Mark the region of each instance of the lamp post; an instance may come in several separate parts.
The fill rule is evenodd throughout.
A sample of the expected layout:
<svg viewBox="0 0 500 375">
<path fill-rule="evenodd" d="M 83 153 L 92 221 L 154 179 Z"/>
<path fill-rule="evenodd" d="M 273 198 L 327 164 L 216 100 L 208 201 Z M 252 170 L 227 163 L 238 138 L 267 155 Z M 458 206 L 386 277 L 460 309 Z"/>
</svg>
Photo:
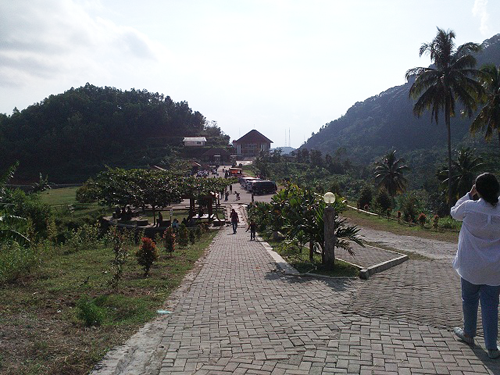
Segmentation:
<svg viewBox="0 0 500 375">
<path fill-rule="evenodd" d="M 335 202 L 335 196 L 332 192 L 328 192 L 322 197 L 327 205 L 324 211 L 323 219 L 324 221 L 324 239 L 325 243 L 324 254 L 324 265 L 329 269 L 333 269 L 335 262 L 335 220 L 334 222 L 335 213 L 334 209 L 331 205 Z"/>
</svg>

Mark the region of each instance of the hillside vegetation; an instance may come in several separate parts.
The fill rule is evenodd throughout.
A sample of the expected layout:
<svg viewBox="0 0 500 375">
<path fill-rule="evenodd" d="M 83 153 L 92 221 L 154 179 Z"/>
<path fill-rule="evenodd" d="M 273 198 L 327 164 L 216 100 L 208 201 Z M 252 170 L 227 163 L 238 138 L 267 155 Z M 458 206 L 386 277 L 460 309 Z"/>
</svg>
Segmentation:
<svg viewBox="0 0 500 375">
<path fill-rule="evenodd" d="M 49 176 L 51 182 L 83 182 L 89 177 L 109 166 L 136 167 L 159 164 L 173 156 L 185 136 L 207 135 L 212 145 L 228 145 L 229 137 L 224 135 L 217 126 L 208 124 L 204 116 L 199 111 L 193 111 L 185 101 L 175 102 L 168 96 L 143 90 L 124 91 L 110 87 L 97 87 L 87 83 L 84 87 L 72 88 L 63 94 L 53 95 L 21 111 L 15 109 L 13 114 L 9 116 L 0 114 L 0 170 L 4 170 L 17 161 L 20 163 L 16 175 L 17 180 L 37 181 L 39 173 Z"/>
<path fill-rule="evenodd" d="M 421 118 L 414 117 L 413 108 L 415 101 L 409 98 L 409 91 L 412 81 L 403 85 L 393 87 L 376 96 L 369 98 L 362 102 L 355 103 L 342 117 L 324 125 L 318 132 L 309 138 L 303 147 L 318 150 L 325 154 L 333 155 L 335 151 L 341 148 L 347 150 L 349 156 L 353 161 L 365 164 L 372 162 L 391 149 L 397 149 L 401 156 L 407 157 L 409 152 L 418 153 L 431 151 L 436 155 L 444 155 L 446 148 L 446 129 L 443 119 L 437 124 L 431 122 L 431 112 L 424 113 Z M 454 146 L 463 146 L 486 147 L 481 134 L 474 138 L 469 135 L 469 130 L 472 120 L 468 118 L 463 118 L 458 115 L 452 119 L 452 142 Z M 476 55 L 477 67 L 490 63 L 500 65 L 500 33 L 482 43 L 483 50 Z M 494 140 L 494 146 L 498 148 L 498 141 Z"/>
</svg>

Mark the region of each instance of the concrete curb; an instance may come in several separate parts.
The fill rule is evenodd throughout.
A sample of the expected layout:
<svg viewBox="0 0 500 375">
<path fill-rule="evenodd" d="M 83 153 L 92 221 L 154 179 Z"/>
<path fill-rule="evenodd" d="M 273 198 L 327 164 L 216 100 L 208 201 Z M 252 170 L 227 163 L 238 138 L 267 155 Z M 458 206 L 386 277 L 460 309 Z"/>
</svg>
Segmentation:
<svg viewBox="0 0 500 375">
<path fill-rule="evenodd" d="M 259 236 L 255 236 L 273 259 L 277 266 L 285 275 L 298 276 L 323 277 L 327 278 L 330 276 L 319 275 L 312 272 L 305 273 L 301 273 L 289 264 L 276 252 L 273 249 L 264 239 Z M 359 276 L 361 279 L 368 280 L 371 275 L 378 273 L 400 264 L 408 260 L 410 258 L 406 255 L 402 255 L 393 251 L 387 250 L 388 252 L 392 252 L 399 255 L 398 257 L 375 265 L 367 268 L 365 268 L 342 259 L 339 259 L 360 269 Z"/>
<path fill-rule="evenodd" d="M 410 258 L 406 255 L 402 255 L 397 258 L 386 261 L 370 267 L 366 268 L 360 270 L 360 274 L 359 275 L 361 279 L 365 279 L 365 280 L 369 279 L 370 276 L 376 273 L 381 272 L 395 266 L 400 264 L 408 260 Z"/>
<path fill-rule="evenodd" d="M 290 265 L 276 252 L 273 249 L 270 245 L 259 236 L 256 236 L 256 238 L 262 245 L 273 259 L 279 269 L 286 275 L 300 276 L 301 275 L 295 268 Z"/>
</svg>

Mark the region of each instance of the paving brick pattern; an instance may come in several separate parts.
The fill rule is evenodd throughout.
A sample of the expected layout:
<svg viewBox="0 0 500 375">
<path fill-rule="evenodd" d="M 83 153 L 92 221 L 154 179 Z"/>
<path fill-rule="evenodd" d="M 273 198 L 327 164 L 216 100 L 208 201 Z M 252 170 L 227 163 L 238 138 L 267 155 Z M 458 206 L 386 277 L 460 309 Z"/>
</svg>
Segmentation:
<svg viewBox="0 0 500 375">
<path fill-rule="evenodd" d="M 454 339 L 447 327 L 460 323 L 456 292 L 458 280 L 443 264 L 435 261 L 410 261 L 365 281 L 354 279 L 316 279 L 309 277 L 285 276 L 277 270 L 271 258 L 259 242 L 249 241 L 243 222 L 235 236 L 227 226 L 217 236 L 200 272 L 181 297 L 172 314 L 158 319 L 147 326 L 124 346 L 111 352 L 94 374 L 380 374 L 500 374 L 500 361 L 490 360 L 481 345 L 473 349 Z"/>
</svg>

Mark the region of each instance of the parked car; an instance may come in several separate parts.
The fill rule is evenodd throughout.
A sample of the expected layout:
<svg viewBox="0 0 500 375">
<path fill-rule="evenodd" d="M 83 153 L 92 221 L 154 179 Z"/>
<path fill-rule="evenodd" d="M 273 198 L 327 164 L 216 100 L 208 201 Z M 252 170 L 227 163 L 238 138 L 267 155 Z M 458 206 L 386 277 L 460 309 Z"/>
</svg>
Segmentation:
<svg viewBox="0 0 500 375">
<path fill-rule="evenodd" d="M 276 193 L 277 189 L 276 183 L 272 181 L 266 180 L 261 180 L 257 181 L 252 182 L 252 192 L 256 195 L 268 194 L 272 194 Z"/>
</svg>

